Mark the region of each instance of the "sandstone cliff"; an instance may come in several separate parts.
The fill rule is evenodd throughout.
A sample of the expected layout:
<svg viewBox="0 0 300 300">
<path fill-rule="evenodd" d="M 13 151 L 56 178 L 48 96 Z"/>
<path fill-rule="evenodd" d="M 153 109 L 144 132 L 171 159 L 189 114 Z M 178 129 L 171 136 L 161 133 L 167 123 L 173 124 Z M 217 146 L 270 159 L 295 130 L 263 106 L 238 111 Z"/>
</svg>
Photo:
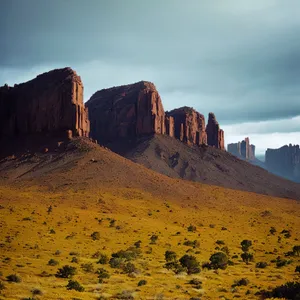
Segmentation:
<svg viewBox="0 0 300 300">
<path fill-rule="evenodd" d="M 300 182 L 300 152 L 299 145 L 290 145 L 288 146 L 286 145 L 278 149 L 267 149 L 265 157 L 265 162 L 268 170 L 276 174 L 294 181 Z"/>
<path fill-rule="evenodd" d="M 55 70 L 39 75 L 33 80 L 11 87 L 6 85 L 0 88 L 0 138 L 21 136 L 31 134 L 59 134 L 81 136 L 89 136 L 89 123 L 87 111 L 83 103 L 83 86 L 80 77 L 71 68 L 64 68 Z"/>
<path fill-rule="evenodd" d="M 220 128 L 219 124 L 216 119 L 215 115 L 213 113 L 209 113 L 209 117 L 207 127 L 206 125 L 207 141 L 208 145 L 224 150 L 225 150 L 224 141 L 224 131 L 221 129 Z"/>
<path fill-rule="evenodd" d="M 89 116 L 91 123 L 91 137 L 103 143 L 111 142 L 118 138 L 131 138 L 143 135 L 152 134 L 166 134 L 166 128 L 165 121 L 167 122 L 168 134 L 172 137 L 173 125 L 173 119 L 166 120 L 164 109 L 159 94 L 156 89 L 154 84 L 146 81 L 142 81 L 137 83 L 133 84 L 110 88 L 101 90 L 95 93 L 86 104 L 89 109 Z"/>
<path fill-rule="evenodd" d="M 227 149 L 230 153 L 240 158 L 253 161 L 256 159 L 255 156 L 255 145 L 249 143 L 251 142 L 247 136 L 243 141 L 236 143 L 234 143 L 228 144 Z"/>
<path fill-rule="evenodd" d="M 190 145 L 196 145 L 207 144 L 207 135 L 205 129 L 205 119 L 203 115 L 196 111 L 192 108 L 188 107 L 180 107 L 182 108 L 175 109 L 167 113 L 168 117 L 173 118 L 174 120 L 174 136 L 178 139 Z"/>
</svg>

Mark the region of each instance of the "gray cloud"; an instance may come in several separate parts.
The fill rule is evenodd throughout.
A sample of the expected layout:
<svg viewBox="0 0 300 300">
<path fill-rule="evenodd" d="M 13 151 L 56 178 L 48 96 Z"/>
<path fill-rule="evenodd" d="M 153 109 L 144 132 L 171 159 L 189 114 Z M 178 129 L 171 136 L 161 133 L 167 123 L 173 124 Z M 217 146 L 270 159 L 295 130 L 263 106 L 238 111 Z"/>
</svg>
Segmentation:
<svg viewBox="0 0 300 300">
<path fill-rule="evenodd" d="M 1 0 L 0 5 L 0 73 L 4 70 L 17 70 L 21 72 L 40 66 L 50 66 L 61 67 L 69 65 L 75 68 L 83 79 L 87 97 L 99 89 L 113 85 L 124 84 L 143 79 L 154 81 L 163 99 L 166 109 L 171 109 L 177 106 L 186 105 L 193 106 L 206 115 L 210 110 L 215 112 L 221 124 L 234 124 L 240 122 L 269 120 L 288 118 L 300 115 L 299 95 L 300 61 L 300 1 L 292 0 L 287 3 L 279 0 L 225 0 L 190 0 L 185 2 L 180 0 L 155 0 L 151 1 L 131 0 L 126 1 L 112 0 L 108 1 L 92 0 L 84 2 L 80 0 L 65 1 L 57 0 Z"/>
</svg>

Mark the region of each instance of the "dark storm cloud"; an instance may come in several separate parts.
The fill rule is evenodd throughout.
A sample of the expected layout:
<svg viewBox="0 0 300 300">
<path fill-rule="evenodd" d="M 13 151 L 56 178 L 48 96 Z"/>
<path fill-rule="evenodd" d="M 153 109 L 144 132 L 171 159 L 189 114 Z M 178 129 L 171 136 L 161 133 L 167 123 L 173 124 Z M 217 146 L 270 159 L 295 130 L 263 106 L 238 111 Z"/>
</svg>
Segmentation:
<svg viewBox="0 0 300 300">
<path fill-rule="evenodd" d="M 291 0 L 287 3 L 279 0 L 252 1 L 228 0 L 203 1 L 159 0 L 146 1 L 140 0 L 114 0 L 106 1 L 96 0 L 82 1 L 50 0 L 1 0 L 0 5 L 0 69 L 22 69 L 40 65 L 83 65 L 95 61 L 105 62 L 107 68 L 96 70 L 92 63 L 90 70 L 78 67 L 88 93 L 106 86 L 95 86 L 85 79 L 90 71 L 95 77 L 104 71 L 109 83 L 117 76 L 126 83 L 140 72 L 143 79 L 150 73 L 158 88 L 167 109 L 182 105 L 189 105 L 206 114 L 213 110 L 221 123 L 228 124 L 249 121 L 254 121 L 286 118 L 300 115 L 299 97 L 300 93 L 300 20 L 299 16 L 300 4 L 299 0 Z M 141 73 L 141 69 L 149 71 Z M 120 77 L 118 70 L 124 75 Z"/>
</svg>

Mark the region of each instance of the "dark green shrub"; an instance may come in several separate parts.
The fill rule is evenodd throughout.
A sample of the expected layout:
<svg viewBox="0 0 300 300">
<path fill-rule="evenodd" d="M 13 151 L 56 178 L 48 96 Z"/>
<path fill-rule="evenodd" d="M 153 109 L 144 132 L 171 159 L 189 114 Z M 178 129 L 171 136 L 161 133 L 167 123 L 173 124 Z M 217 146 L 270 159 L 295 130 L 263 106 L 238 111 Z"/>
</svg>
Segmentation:
<svg viewBox="0 0 300 300">
<path fill-rule="evenodd" d="M 0 282 L 0 291 L 4 290 L 6 288 L 3 282 L 1 280 Z"/>
<path fill-rule="evenodd" d="M 63 266 L 62 268 L 58 269 L 58 270 L 55 276 L 59 278 L 69 278 L 75 275 L 76 273 L 76 268 L 68 265 Z"/>
<path fill-rule="evenodd" d="M 31 291 L 31 292 L 33 296 L 39 296 L 37 295 L 42 296 L 43 294 L 43 292 L 39 289 L 36 288 Z"/>
<path fill-rule="evenodd" d="M 291 263 L 292 261 L 284 259 L 277 259 L 276 264 L 277 267 L 279 268 L 287 265 Z"/>
<path fill-rule="evenodd" d="M 195 232 L 197 228 L 196 227 L 196 226 L 191 225 L 188 227 L 188 231 L 191 232 Z"/>
<path fill-rule="evenodd" d="M 222 240 L 218 240 L 217 239 L 216 244 L 221 245 L 225 245 L 225 242 Z"/>
<path fill-rule="evenodd" d="M 136 272 L 137 270 L 134 264 L 129 262 L 128 262 L 122 267 L 124 268 L 122 268 L 125 273 L 128 274 Z"/>
<path fill-rule="evenodd" d="M 256 263 L 256 268 L 266 268 L 268 264 L 265 262 L 260 262 Z"/>
<path fill-rule="evenodd" d="M 135 242 L 134 245 L 136 248 L 140 248 L 141 247 L 141 243 L 143 243 L 139 240 L 140 241 Z"/>
<path fill-rule="evenodd" d="M 187 269 L 187 273 L 190 274 L 200 273 L 200 265 L 195 256 L 191 256 L 186 254 L 187 255 L 182 256 L 179 261 L 181 264 L 181 266 Z"/>
<path fill-rule="evenodd" d="M 93 273 L 94 271 L 94 267 L 92 263 L 84 263 L 86 264 L 82 264 L 81 267 L 83 271 L 89 273 Z"/>
<path fill-rule="evenodd" d="M 241 254 L 241 257 L 244 262 L 246 262 L 246 264 L 247 264 L 252 261 L 254 260 L 254 258 L 253 254 L 246 252 L 245 252 Z"/>
<path fill-rule="evenodd" d="M 276 232 L 276 231 L 275 227 L 271 227 L 270 230 L 270 232 L 273 236 Z"/>
<path fill-rule="evenodd" d="M 20 283 L 22 281 L 20 276 L 19 276 L 15 274 L 10 274 L 12 275 L 8 275 L 6 278 L 8 282 Z"/>
<path fill-rule="evenodd" d="M 110 276 L 107 270 L 103 268 L 101 268 L 95 273 L 98 274 L 99 283 L 103 283 L 103 280 L 106 279 L 110 278 Z"/>
<path fill-rule="evenodd" d="M 200 246 L 200 242 L 196 240 L 192 241 L 188 240 L 189 241 L 185 241 L 183 244 L 183 245 L 195 248 L 199 248 Z"/>
<path fill-rule="evenodd" d="M 216 269 L 226 269 L 228 263 L 228 259 L 227 255 L 223 252 L 218 252 L 211 255 L 210 260 L 211 268 Z"/>
<path fill-rule="evenodd" d="M 249 251 L 249 249 L 252 245 L 252 244 L 251 240 L 243 240 L 241 243 L 241 245 L 242 251 L 247 252 Z"/>
<path fill-rule="evenodd" d="M 295 271 L 296 273 L 300 273 L 300 265 L 298 265 L 297 267 L 296 265 Z"/>
<path fill-rule="evenodd" d="M 122 268 L 125 262 L 126 261 L 122 258 L 114 257 L 109 260 L 109 264 L 111 268 Z"/>
<path fill-rule="evenodd" d="M 103 254 L 101 254 L 99 259 L 97 263 L 98 264 L 107 264 L 109 261 L 109 259 L 107 255 Z"/>
<path fill-rule="evenodd" d="M 68 290 L 75 290 L 79 292 L 83 292 L 85 290 L 83 286 L 77 281 L 69 280 L 69 281 L 66 287 L 67 287 Z"/>
<path fill-rule="evenodd" d="M 51 234 L 55 234 L 56 233 L 54 229 L 51 229 L 49 233 Z"/>
<path fill-rule="evenodd" d="M 287 299 L 296 300 L 300 299 L 300 282 L 287 282 L 286 284 L 279 286 L 268 292 L 264 291 L 263 290 L 262 295 L 263 299 L 268 298 L 282 298 Z"/>
<path fill-rule="evenodd" d="M 300 245 L 297 245 L 293 247 L 293 252 L 295 256 L 300 256 Z"/>
<path fill-rule="evenodd" d="M 176 261 L 177 257 L 176 253 L 172 251 L 166 251 L 165 254 L 165 260 L 168 262 Z"/>
<path fill-rule="evenodd" d="M 59 264 L 59 262 L 53 259 L 51 259 L 48 261 L 48 265 L 53 266 L 55 266 Z"/>
<path fill-rule="evenodd" d="M 156 235 L 152 235 L 150 238 L 151 244 L 156 244 L 157 239 L 158 241 L 158 236 Z"/>
<path fill-rule="evenodd" d="M 92 240 L 95 240 L 93 241 L 98 240 L 100 239 L 100 233 L 98 232 L 93 232 L 91 235 Z"/>
<path fill-rule="evenodd" d="M 197 289 L 201 289 L 202 287 L 202 281 L 198 279 L 194 278 L 193 279 L 189 281 L 189 285 L 190 283 L 193 287 L 193 288 Z"/>
<path fill-rule="evenodd" d="M 79 262 L 78 258 L 74 256 L 73 258 L 72 256 L 71 263 L 78 263 Z"/>
<path fill-rule="evenodd" d="M 235 282 L 232 286 L 232 287 L 241 286 L 247 286 L 249 284 L 249 280 L 246 278 L 242 278 L 242 279 L 235 281 Z"/>
<path fill-rule="evenodd" d="M 145 280 L 141 280 L 138 282 L 138 286 L 142 286 L 147 284 L 147 281 Z"/>
<path fill-rule="evenodd" d="M 229 256 L 230 252 L 229 254 L 229 250 L 228 246 L 225 246 L 220 249 L 220 250 L 225 253 L 226 253 L 227 256 Z"/>
</svg>

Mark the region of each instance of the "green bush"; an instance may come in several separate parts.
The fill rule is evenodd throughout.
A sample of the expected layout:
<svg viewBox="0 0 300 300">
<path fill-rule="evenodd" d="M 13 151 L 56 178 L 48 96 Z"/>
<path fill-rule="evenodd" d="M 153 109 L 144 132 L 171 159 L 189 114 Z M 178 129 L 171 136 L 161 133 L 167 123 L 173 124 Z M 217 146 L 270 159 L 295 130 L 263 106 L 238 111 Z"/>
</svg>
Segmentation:
<svg viewBox="0 0 300 300">
<path fill-rule="evenodd" d="M 76 274 L 76 268 L 68 265 L 63 266 L 62 268 L 58 269 L 58 270 L 55 276 L 59 278 L 70 278 Z"/>
<path fill-rule="evenodd" d="M 271 227 L 270 230 L 270 232 L 273 236 L 276 232 L 276 231 L 275 227 Z"/>
<path fill-rule="evenodd" d="M 43 294 L 43 292 L 39 289 L 36 288 L 31 291 L 32 295 L 37 296 L 42 296 Z"/>
<path fill-rule="evenodd" d="M 225 242 L 222 240 L 218 240 L 217 239 L 216 244 L 221 245 L 225 245 Z"/>
<path fill-rule="evenodd" d="M 300 265 L 298 265 L 297 267 L 296 265 L 295 271 L 296 273 L 300 273 Z"/>
<path fill-rule="evenodd" d="M 177 257 L 176 253 L 172 251 L 166 251 L 165 254 L 165 260 L 168 262 L 176 261 Z"/>
<path fill-rule="evenodd" d="M 138 286 L 142 286 L 147 284 L 147 281 L 145 280 L 141 280 L 138 282 Z"/>
<path fill-rule="evenodd" d="M 53 259 L 51 259 L 48 261 L 48 265 L 53 266 L 55 266 L 59 264 L 59 262 Z"/>
<path fill-rule="evenodd" d="M 113 257 L 109 260 L 109 264 L 111 268 L 122 268 L 124 266 L 125 260 L 123 258 Z"/>
<path fill-rule="evenodd" d="M 286 266 L 292 262 L 291 260 L 281 259 L 277 259 L 276 264 L 277 267 L 279 268 L 285 266 Z"/>
<path fill-rule="evenodd" d="M 229 256 L 230 253 L 229 250 L 228 246 L 225 246 L 220 249 L 220 250 L 225 253 L 227 254 L 225 255 Z"/>
<path fill-rule="evenodd" d="M 103 279 L 107 279 L 111 277 L 110 276 L 107 270 L 103 268 L 101 268 L 95 273 L 98 274 L 99 283 L 103 283 Z"/>
<path fill-rule="evenodd" d="M 78 263 L 79 262 L 78 258 L 74 256 L 73 258 L 72 256 L 71 263 Z"/>
<path fill-rule="evenodd" d="M 143 243 L 139 240 L 140 241 L 135 242 L 134 245 L 136 248 L 140 248 L 141 247 L 141 243 Z"/>
<path fill-rule="evenodd" d="M 223 252 L 218 252 L 211 255 L 210 260 L 211 268 L 216 269 L 226 269 L 228 263 L 228 259 L 227 255 Z"/>
<path fill-rule="evenodd" d="M 100 257 L 98 261 L 97 260 L 97 264 L 106 264 L 110 261 L 109 260 L 108 256 L 104 254 L 100 254 Z"/>
<path fill-rule="evenodd" d="M 158 241 L 158 236 L 156 235 L 152 235 L 150 238 L 151 244 L 156 244 L 157 239 Z"/>
<path fill-rule="evenodd" d="M 282 298 L 287 299 L 296 300 L 300 299 L 300 282 L 288 282 L 283 285 L 279 286 L 268 292 L 264 291 L 263 290 L 262 295 L 263 299 L 268 298 Z"/>
<path fill-rule="evenodd" d="M 246 264 L 247 264 L 252 261 L 254 260 L 254 258 L 253 254 L 246 252 L 245 252 L 241 254 L 241 257 L 244 262 L 246 262 Z"/>
<path fill-rule="evenodd" d="M 136 272 L 137 269 L 136 268 L 134 264 L 129 262 L 128 262 L 123 266 L 122 270 L 123 268 L 123 270 L 126 274 L 130 274 Z"/>
<path fill-rule="evenodd" d="M 112 254 L 112 257 L 115 258 L 121 258 L 126 260 L 127 261 L 133 260 L 137 258 L 140 255 L 141 251 L 140 249 L 133 247 L 131 247 L 126 250 L 121 250 L 117 252 Z"/>
<path fill-rule="evenodd" d="M 94 267 L 92 263 L 84 263 L 86 264 L 82 264 L 81 267 L 83 271 L 89 273 L 93 273 L 94 271 Z"/>
<path fill-rule="evenodd" d="M 256 263 L 256 268 L 266 268 L 268 264 L 265 262 L 260 262 Z"/>
<path fill-rule="evenodd" d="M 249 280 L 246 278 L 242 278 L 242 279 L 235 281 L 235 282 L 232 286 L 232 287 L 241 286 L 247 286 L 249 284 Z"/>
<path fill-rule="evenodd" d="M 69 281 L 66 287 L 67 287 L 68 290 L 75 290 L 79 292 L 83 292 L 85 290 L 83 286 L 77 281 L 69 280 Z"/>
<path fill-rule="evenodd" d="M 193 287 L 193 288 L 197 289 L 201 289 L 202 287 L 202 281 L 198 279 L 194 278 L 193 279 L 189 281 L 189 285 L 190 283 Z"/>
<path fill-rule="evenodd" d="M 8 282 L 20 283 L 22 281 L 20 276 L 19 276 L 15 274 L 11 274 L 6 277 L 6 278 Z"/>
<path fill-rule="evenodd" d="M 181 266 L 187 269 L 187 273 L 190 274 L 200 273 L 200 265 L 195 256 L 191 256 L 186 254 L 187 255 L 182 256 L 179 261 L 181 264 Z"/>
<path fill-rule="evenodd" d="M 189 232 L 195 232 L 197 230 L 196 226 L 191 225 L 187 228 Z"/>
<path fill-rule="evenodd" d="M 196 240 L 192 241 L 188 240 L 187 242 L 186 240 L 183 244 L 183 245 L 195 248 L 199 248 L 200 246 L 200 242 L 199 242 Z"/>
<path fill-rule="evenodd" d="M 4 290 L 6 288 L 3 282 L 1 280 L 0 282 L 0 291 Z"/>
<path fill-rule="evenodd" d="M 252 241 L 250 240 L 246 240 L 246 239 L 242 241 L 241 244 L 242 251 L 247 252 L 248 252 L 250 247 L 252 246 Z"/>
<path fill-rule="evenodd" d="M 300 256 L 300 245 L 297 245 L 293 247 L 293 251 L 294 255 L 299 256 Z"/>
</svg>

